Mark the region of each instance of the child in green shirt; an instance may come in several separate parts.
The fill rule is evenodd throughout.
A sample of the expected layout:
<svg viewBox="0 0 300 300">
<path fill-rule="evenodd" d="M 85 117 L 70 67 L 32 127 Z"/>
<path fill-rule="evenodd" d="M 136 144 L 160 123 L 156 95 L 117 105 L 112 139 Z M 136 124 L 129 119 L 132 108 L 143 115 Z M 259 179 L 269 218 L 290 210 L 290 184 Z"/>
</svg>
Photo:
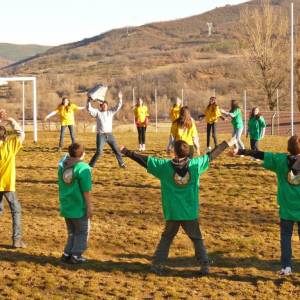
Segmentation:
<svg viewBox="0 0 300 300">
<path fill-rule="evenodd" d="M 294 223 L 298 223 L 298 233 L 300 237 L 300 136 L 295 135 L 290 137 L 288 141 L 287 149 L 289 153 L 277 153 L 265 152 L 254 150 L 243 150 L 243 149 L 233 152 L 238 155 L 242 155 L 251 156 L 257 159 L 263 160 L 263 167 L 276 173 L 278 185 L 277 200 L 279 207 L 281 246 L 281 268 L 280 275 L 289 275 L 292 273 L 291 266 L 292 251 L 291 244 Z"/>
<path fill-rule="evenodd" d="M 83 144 L 75 143 L 69 146 L 69 155 L 66 155 L 59 163 L 58 176 L 60 211 L 61 216 L 65 218 L 68 233 L 68 237 L 61 261 L 75 264 L 83 262 L 86 260 L 82 255 L 87 248 L 87 244 L 89 228 L 89 220 L 92 216 L 92 205 L 90 199 L 90 194 L 92 187 L 91 170 L 88 164 L 82 161 L 85 154 Z"/>
<path fill-rule="evenodd" d="M 196 258 L 200 266 L 200 275 L 206 275 L 209 271 L 209 263 L 198 220 L 199 214 L 199 181 L 200 175 L 208 169 L 210 162 L 226 149 L 230 145 L 234 144 L 237 140 L 233 139 L 229 142 L 223 142 L 208 154 L 191 159 L 189 158 L 190 152 L 189 144 L 184 141 L 179 140 L 174 143 L 174 150 L 175 158 L 172 160 L 153 157 L 143 156 L 129 150 L 122 146 L 121 152 L 141 165 L 146 168 L 148 172 L 156 177 L 160 180 L 161 184 L 162 203 L 163 213 L 166 223 L 165 228 L 154 255 L 152 270 L 158 274 L 164 273 L 164 263 L 168 256 L 170 246 L 180 227 L 180 225 L 192 241 L 194 245 Z"/>
</svg>

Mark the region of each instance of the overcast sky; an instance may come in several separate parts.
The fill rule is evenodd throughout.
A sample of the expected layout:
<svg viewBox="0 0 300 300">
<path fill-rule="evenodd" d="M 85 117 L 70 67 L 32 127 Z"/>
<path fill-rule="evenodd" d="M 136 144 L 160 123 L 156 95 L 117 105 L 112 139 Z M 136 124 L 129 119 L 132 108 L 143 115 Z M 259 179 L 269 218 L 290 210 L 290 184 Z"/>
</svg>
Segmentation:
<svg viewBox="0 0 300 300">
<path fill-rule="evenodd" d="M 76 41 L 99 34 L 114 28 L 140 25 L 155 21 L 163 21 L 181 18 L 202 13 L 209 10 L 228 4 L 237 4 L 247 1 L 237 0 L 110 0 L 106 1 L 102 0 L 1 0 L 0 19 L 0 42 L 24 44 L 29 44 L 34 43 L 48 45 L 57 45 Z"/>
</svg>

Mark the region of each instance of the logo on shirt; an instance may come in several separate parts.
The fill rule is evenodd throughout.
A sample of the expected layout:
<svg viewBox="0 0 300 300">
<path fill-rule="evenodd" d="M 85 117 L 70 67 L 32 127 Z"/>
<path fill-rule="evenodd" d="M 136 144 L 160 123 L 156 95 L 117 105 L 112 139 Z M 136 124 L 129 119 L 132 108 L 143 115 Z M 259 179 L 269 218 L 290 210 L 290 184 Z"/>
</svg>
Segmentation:
<svg viewBox="0 0 300 300">
<path fill-rule="evenodd" d="M 179 174 L 175 172 L 173 178 L 176 184 L 181 186 L 185 186 L 186 185 L 190 182 L 190 177 L 191 177 L 189 172 L 187 172 L 184 176 L 180 176 Z"/>
</svg>

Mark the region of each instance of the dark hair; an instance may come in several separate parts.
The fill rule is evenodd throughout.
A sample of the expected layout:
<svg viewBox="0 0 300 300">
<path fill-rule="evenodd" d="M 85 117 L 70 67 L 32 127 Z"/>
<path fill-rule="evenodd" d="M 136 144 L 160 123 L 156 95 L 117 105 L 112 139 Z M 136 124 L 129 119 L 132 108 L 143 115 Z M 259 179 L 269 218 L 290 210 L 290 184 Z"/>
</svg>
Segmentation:
<svg viewBox="0 0 300 300">
<path fill-rule="evenodd" d="M 71 106 L 71 102 L 69 98 L 67 97 L 63 97 L 61 103 L 58 107 L 59 108 L 64 105 L 65 100 L 68 100 L 69 102 L 67 106 L 66 107 L 67 112 Z"/>
<path fill-rule="evenodd" d="M 5 127 L 4 126 L 0 126 L 0 131 L 3 131 L 4 132 L 3 135 L 0 136 L 0 138 L 4 138 L 5 140 L 7 133 L 7 131 Z"/>
<path fill-rule="evenodd" d="M 135 105 L 137 108 L 138 106 L 138 102 L 141 101 L 142 101 L 142 106 L 144 102 L 142 98 L 143 97 L 139 97 L 138 96 L 137 101 Z"/>
<path fill-rule="evenodd" d="M 182 140 L 176 140 L 174 144 L 174 148 L 175 154 L 176 154 L 178 158 L 184 158 L 189 156 L 190 154 L 190 148 L 189 144 Z"/>
<path fill-rule="evenodd" d="M 84 151 L 84 146 L 82 144 L 78 143 L 75 143 L 71 144 L 68 148 L 68 150 L 70 157 L 76 158 L 81 156 L 82 153 L 79 152 L 81 149 L 83 153 Z"/>
<path fill-rule="evenodd" d="M 236 100 L 231 100 L 231 106 L 230 113 L 234 112 L 235 110 L 239 108 L 238 101 Z"/>
<path fill-rule="evenodd" d="M 104 102 L 103 100 L 101 104 L 104 105 L 102 104 L 107 104 L 108 106 L 108 103 L 105 99 Z"/>
<path fill-rule="evenodd" d="M 253 107 L 250 114 L 250 118 L 254 118 L 259 119 L 261 115 L 259 112 L 257 115 L 254 115 L 255 108 L 256 109 L 259 107 Z"/>
<path fill-rule="evenodd" d="M 287 149 L 289 153 L 293 155 L 297 155 L 300 154 L 300 139 L 298 135 L 294 135 L 289 138 L 288 143 Z"/>
<path fill-rule="evenodd" d="M 217 107 L 216 98 L 217 97 L 214 96 L 210 97 L 209 102 L 209 104 L 207 105 L 207 109 L 212 106 L 214 106 L 216 108 Z M 214 98 L 215 103 L 211 104 L 210 101 L 213 100 Z"/>
<path fill-rule="evenodd" d="M 188 107 L 186 106 L 182 106 L 180 110 L 179 118 L 174 121 L 175 122 L 180 126 L 183 127 L 190 129 L 192 126 L 192 120 L 190 112 Z"/>
</svg>

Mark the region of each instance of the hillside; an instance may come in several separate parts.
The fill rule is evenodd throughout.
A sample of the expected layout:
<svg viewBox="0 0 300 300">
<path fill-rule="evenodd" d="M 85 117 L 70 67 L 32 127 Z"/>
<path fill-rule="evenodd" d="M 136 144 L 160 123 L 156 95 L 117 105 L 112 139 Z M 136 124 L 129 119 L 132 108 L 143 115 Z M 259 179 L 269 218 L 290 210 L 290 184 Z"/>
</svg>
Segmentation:
<svg viewBox="0 0 300 300">
<path fill-rule="evenodd" d="M 9 61 L 16 61 L 14 62 L 21 60 L 31 57 L 44 52 L 50 48 L 52 48 L 50 46 L 34 45 L 22 45 L 6 43 L 0 43 L 0 58 Z"/>
<path fill-rule="evenodd" d="M 240 9 L 246 5 L 255 5 L 258 1 L 251 1 L 245 4 L 221 7 L 203 14 L 173 21 L 154 23 L 138 27 L 116 29 L 91 38 L 53 48 L 33 58 L 20 62 L 2 70 L 1 75 L 24 74 L 34 74 L 38 76 L 40 107 L 41 114 L 57 105 L 57 95 L 68 94 L 78 102 L 83 102 L 86 90 L 97 82 L 103 82 L 112 86 L 108 99 L 112 98 L 116 95 L 117 89 L 121 87 L 127 99 L 132 99 L 132 87 L 136 88 L 135 94 L 143 96 L 148 103 L 153 103 L 154 88 L 158 87 L 159 111 L 162 117 L 170 104 L 168 98 L 173 95 L 181 95 L 181 89 L 184 88 L 184 95 L 188 102 L 197 110 L 203 108 L 206 104 L 207 99 L 215 89 L 221 104 L 226 102 L 233 97 L 240 98 L 244 88 L 248 90 L 250 105 L 253 103 L 262 105 L 263 97 L 260 91 L 255 90 L 251 82 L 246 85 L 243 79 L 243 62 L 237 51 L 237 41 L 235 33 L 239 22 Z M 283 0 L 273 0 L 272 4 L 286 7 L 289 1 Z M 213 22 L 214 26 L 212 36 L 208 37 L 207 22 Z M 300 0 L 295 2 L 295 11 L 300 13 Z M 128 120 L 129 111 L 120 117 Z"/>
</svg>

